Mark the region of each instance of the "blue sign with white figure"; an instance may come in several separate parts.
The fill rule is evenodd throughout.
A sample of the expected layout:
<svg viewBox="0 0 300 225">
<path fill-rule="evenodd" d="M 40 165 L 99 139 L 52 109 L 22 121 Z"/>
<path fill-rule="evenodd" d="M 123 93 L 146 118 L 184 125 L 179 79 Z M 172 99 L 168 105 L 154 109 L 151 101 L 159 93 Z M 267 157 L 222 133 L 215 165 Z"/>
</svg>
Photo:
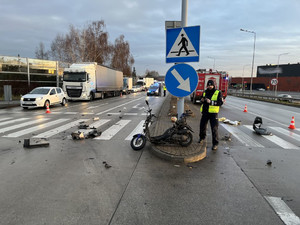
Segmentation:
<svg viewBox="0 0 300 225">
<path fill-rule="evenodd" d="M 187 64 L 178 64 L 173 66 L 168 70 L 168 71 L 165 77 L 165 82 L 167 90 L 173 95 L 179 97 L 184 97 L 189 95 L 196 89 L 198 82 L 198 77 L 197 73 L 192 66 L 191 66 Z"/>
<path fill-rule="evenodd" d="M 192 27 L 188 27 L 169 29 L 166 30 L 166 63 L 185 62 L 199 62 L 200 35 L 200 26 L 194 26 Z"/>
</svg>

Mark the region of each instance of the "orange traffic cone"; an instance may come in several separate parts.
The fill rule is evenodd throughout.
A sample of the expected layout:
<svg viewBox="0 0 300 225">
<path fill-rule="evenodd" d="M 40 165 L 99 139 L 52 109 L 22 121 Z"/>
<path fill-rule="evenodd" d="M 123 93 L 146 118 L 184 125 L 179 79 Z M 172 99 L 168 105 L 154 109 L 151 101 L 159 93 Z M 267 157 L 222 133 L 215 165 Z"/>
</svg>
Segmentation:
<svg viewBox="0 0 300 225">
<path fill-rule="evenodd" d="M 245 103 L 245 107 L 243 112 L 248 112 L 247 109 L 247 105 Z"/>
<path fill-rule="evenodd" d="M 51 113 L 49 106 L 49 104 L 47 104 L 46 107 L 47 110 L 46 111 L 47 115 L 49 113 Z"/>
<path fill-rule="evenodd" d="M 290 126 L 288 127 L 291 129 L 296 129 L 295 126 L 295 120 L 293 115 Z"/>
</svg>

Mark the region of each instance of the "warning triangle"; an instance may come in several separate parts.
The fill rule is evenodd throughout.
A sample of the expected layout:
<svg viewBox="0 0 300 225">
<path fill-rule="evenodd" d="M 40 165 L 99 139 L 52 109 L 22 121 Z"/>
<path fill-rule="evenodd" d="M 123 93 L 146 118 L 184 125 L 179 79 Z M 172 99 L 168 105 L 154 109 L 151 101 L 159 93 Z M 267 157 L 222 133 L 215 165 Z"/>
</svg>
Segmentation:
<svg viewBox="0 0 300 225">
<path fill-rule="evenodd" d="M 183 28 L 182 28 L 172 47 L 167 56 L 167 58 L 176 58 L 189 57 L 193 57 L 198 56 L 198 54 L 188 36 L 184 30 Z"/>
</svg>

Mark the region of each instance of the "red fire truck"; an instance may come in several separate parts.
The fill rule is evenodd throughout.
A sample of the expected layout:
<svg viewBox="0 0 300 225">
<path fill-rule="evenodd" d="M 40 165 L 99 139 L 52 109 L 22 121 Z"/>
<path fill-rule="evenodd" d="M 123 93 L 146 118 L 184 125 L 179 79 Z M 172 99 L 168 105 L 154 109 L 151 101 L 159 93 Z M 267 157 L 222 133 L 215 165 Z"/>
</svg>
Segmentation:
<svg viewBox="0 0 300 225">
<path fill-rule="evenodd" d="M 222 93 L 223 98 L 225 99 L 227 95 L 228 85 L 228 73 L 223 71 L 212 71 L 211 69 L 207 71 L 205 70 L 197 70 L 198 78 L 198 84 L 194 92 L 190 95 L 191 100 L 195 105 L 199 99 L 200 102 L 200 96 L 201 98 L 202 94 L 207 87 L 206 86 L 208 80 L 213 80 L 215 84 L 216 89 L 220 90 Z"/>
</svg>

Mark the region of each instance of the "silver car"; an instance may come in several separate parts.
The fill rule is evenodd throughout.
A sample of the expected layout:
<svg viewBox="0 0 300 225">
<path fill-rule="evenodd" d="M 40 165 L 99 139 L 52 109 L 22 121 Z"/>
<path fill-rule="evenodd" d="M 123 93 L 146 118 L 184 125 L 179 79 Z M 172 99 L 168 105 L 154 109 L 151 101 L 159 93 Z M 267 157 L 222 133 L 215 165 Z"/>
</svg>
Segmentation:
<svg viewBox="0 0 300 225">
<path fill-rule="evenodd" d="M 58 87 L 39 87 L 34 89 L 29 93 L 21 97 L 20 104 L 24 109 L 39 107 L 47 107 L 47 105 L 51 105 L 60 104 L 64 106 L 66 103 L 66 98 L 64 93 L 62 89 Z"/>
</svg>

